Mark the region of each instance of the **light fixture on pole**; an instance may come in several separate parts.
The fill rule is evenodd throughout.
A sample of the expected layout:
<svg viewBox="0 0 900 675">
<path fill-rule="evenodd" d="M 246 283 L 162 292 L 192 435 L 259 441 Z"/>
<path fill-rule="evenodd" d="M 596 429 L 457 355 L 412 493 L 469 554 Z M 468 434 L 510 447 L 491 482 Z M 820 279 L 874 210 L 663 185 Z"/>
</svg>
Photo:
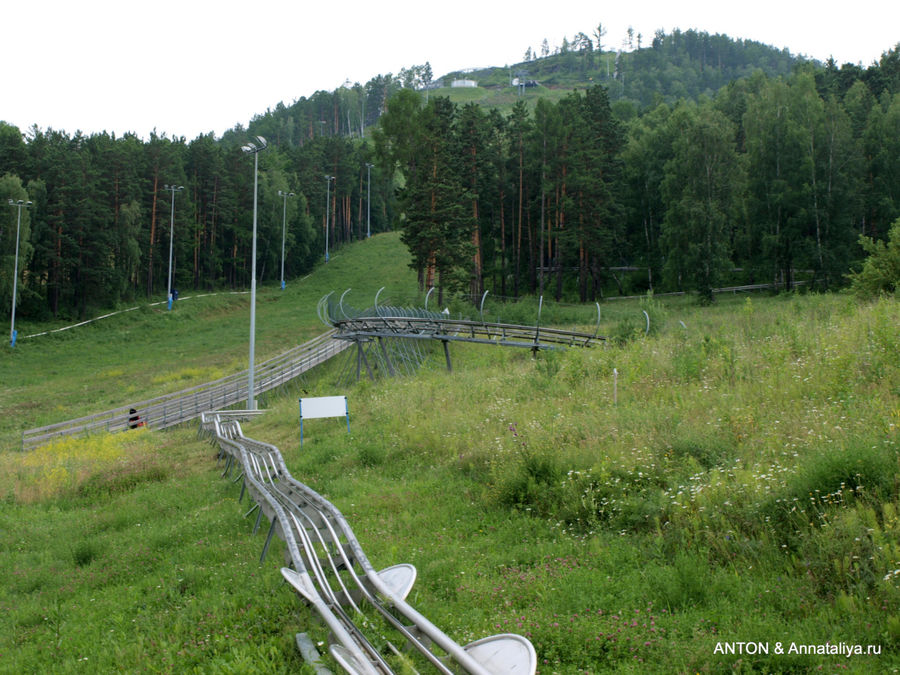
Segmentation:
<svg viewBox="0 0 900 675">
<path fill-rule="evenodd" d="M 181 192 L 184 188 L 183 186 L 168 185 L 164 185 L 164 191 L 169 191 L 172 193 L 171 202 L 170 236 L 169 259 L 168 284 L 167 286 L 168 310 L 171 310 L 173 302 L 172 270 L 173 260 L 174 219 L 174 200 L 176 192 Z"/>
<path fill-rule="evenodd" d="M 283 231 L 282 244 L 281 267 L 281 289 L 284 290 L 285 286 L 284 272 L 285 250 L 286 224 L 286 202 L 288 197 L 293 197 L 296 195 L 292 192 L 286 192 L 279 190 L 278 192 L 279 196 L 283 196 L 283 200 L 284 204 L 283 209 Z"/>
<path fill-rule="evenodd" d="M 325 175 L 326 183 L 327 187 L 326 192 L 326 211 L 325 234 L 325 262 L 329 262 L 329 221 L 330 199 L 330 186 L 332 181 L 335 180 L 335 176 Z"/>
<path fill-rule="evenodd" d="M 370 225 L 371 221 L 370 214 L 370 208 L 371 192 L 370 188 L 371 178 L 371 169 L 374 165 L 370 163 L 366 163 L 367 171 L 367 238 L 371 237 L 371 230 Z"/>
<path fill-rule="evenodd" d="M 256 293 L 256 260 L 257 238 L 257 206 L 258 184 L 258 153 L 267 148 L 267 142 L 263 136 L 256 136 L 255 141 L 242 146 L 244 153 L 254 153 L 254 183 L 253 206 L 252 254 L 251 269 L 251 297 L 250 320 L 249 362 L 248 375 L 248 395 L 247 410 L 256 410 L 254 386 L 255 344 L 255 315 Z"/>
<path fill-rule="evenodd" d="M 33 205 L 31 201 L 8 199 L 9 205 L 17 208 L 17 227 L 16 232 L 15 255 L 13 282 L 11 323 L 10 342 L 11 347 L 15 347 L 17 335 L 15 328 L 15 316 L 17 288 L 18 264 L 18 256 L 22 210 L 23 206 L 27 208 Z"/>
</svg>

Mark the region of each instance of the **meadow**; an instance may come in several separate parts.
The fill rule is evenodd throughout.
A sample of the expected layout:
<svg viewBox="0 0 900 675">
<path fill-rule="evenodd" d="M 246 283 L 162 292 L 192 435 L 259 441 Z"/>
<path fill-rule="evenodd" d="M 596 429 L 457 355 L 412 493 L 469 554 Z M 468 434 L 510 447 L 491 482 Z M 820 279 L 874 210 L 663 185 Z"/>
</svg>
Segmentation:
<svg viewBox="0 0 900 675">
<path fill-rule="evenodd" d="M 460 643 L 507 630 L 528 636 L 537 650 L 541 673 L 893 672 L 900 668 L 900 491 L 897 472 L 900 431 L 900 306 L 894 298 L 861 305 L 848 295 L 721 296 L 713 307 L 700 307 L 687 298 L 608 302 L 601 306 L 601 333 L 612 336 L 606 348 L 542 352 L 453 344 L 453 372 L 447 372 L 439 349 L 414 376 L 347 382 L 345 363 L 331 363 L 260 402 L 268 414 L 244 425 L 245 434 L 279 446 L 293 474 L 329 498 L 343 511 L 376 567 L 410 561 L 420 572 L 410 602 Z M 15 451 L 16 416 L 45 421 L 70 410 L 98 410 L 123 387 L 160 390 L 239 365 L 246 340 L 247 300 L 240 297 L 188 300 L 170 315 L 135 311 L 103 327 L 21 346 L 0 355 L 6 448 L 0 457 L 0 575 L 0 672 L 311 673 L 292 642 L 301 630 L 324 642 L 326 632 L 280 581 L 283 547 L 275 543 L 260 565 L 265 530 L 251 537 L 250 504 L 238 503 L 239 485 L 221 476 L 213 448 L 192 425 L 162 433 L 145 431 L 64 441 L 30 453 Z M 315 301 L 328 291 L 354 287 L 346 299 L 365 306 L 383 285 L 398 305 L 415 282 L 390 234 L 351 246 L 294 288 L 262 290 L 258 344 L 271 355 L 325 329 L 315 319 Z M 352 433 L 339 419 L 310 422 L 300 449 L 296 396 L 348 394 Z M 541 320 L 595 331 L 596 307 L 547 306 Z M 535 303 L 486 308 L 491 317 L 528 316 Z M 127 370 L 101 393 L 92 372 Z M 178 331 L 178 364 L 167 358 L 166 331 Z M 66 366 L 38 375 L 49 354 L 67 359 Z"/>
</svg>

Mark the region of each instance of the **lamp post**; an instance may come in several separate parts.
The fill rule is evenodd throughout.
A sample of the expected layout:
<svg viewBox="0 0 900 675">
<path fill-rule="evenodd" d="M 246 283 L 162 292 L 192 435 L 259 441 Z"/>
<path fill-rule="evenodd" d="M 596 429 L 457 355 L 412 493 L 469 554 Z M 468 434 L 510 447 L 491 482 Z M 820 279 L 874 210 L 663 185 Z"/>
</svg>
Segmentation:
<svg viewBox="0 0 900 675">
<path fill-rule="evenodd" d="M 370 217 L 370 204 L 371 192 L 370 188 L 371 176 L 371 169 L 374 165 L 370 163 L 366 163 L 367 171 L 367 238 L 369 238 L 371 234 L 370 229 L 371 218 Z"/>
<path fill-rule="evenodd" d="M 171 202 L 170 237 L 169 258 L 168 283 L 168 310 L 171 310 L 173 302 L 172 271 L 173 259 L 174 220 L 174 200 L 176 192 L 181 192 L 184 188 L 183 186 L 168 185 L 164 185 L 164 191 L 169 191 L 172 193 Z"/>
<path fill-rule="evenodd" d="M 325 235 L 325 262 L 329 262 L 329 221 L 330 199 L 330 188 L 331 182 L 336 178 L 333 176 L 325 175 L 326 183 L 327 187 L 326 192 L 326 212 Z"/>
<path fill-rule="evenodd" d="M 242 146 L 244 153 L 254 153 L 254 183 L 253 206 L 252 254 L 251 269 L 251 297 L 250 320 L 249 360 L 248 377 L 248 395 L 247 410 L 256 410 L 254 391 L 255 338 L 255 312 L 256 290 L 256 260 L 257 238 L 257 207 L 258 185 L 258 153 L 267 148 L 267 142 L 263 136 L 256 136 L 255 141 Z"/>
<path fill-rule="evenodd" d="M 11 324 L 10 341 L 11 347 L 15 347 L 17 332 L 15 329 L 15 315 L 16 305 L 18 265 L 18 256 L 20 232 L 21 220 L 21 215 L 23 206 L 27 208 L 33 205 L 31 201 L 18 200 L 8 199 L 9 205 L 18 208 L 17 221 L 14 268 L 12 302 Z"/>
<path fill-rule="evenodd" d="M 283 200 L 284 204 L 283 209 L 283 228 L 282 245 L 281 268 L 281 289 L 284 290 L 285 286 L 284 271 L 285 249 L 286 227 L 286 202 L 288 197 L 293 197 L 296 195 L 291 192 L 286 192 L 279 190 L 278 192 L 279 196 L 283 196 Z"/>
</svg>

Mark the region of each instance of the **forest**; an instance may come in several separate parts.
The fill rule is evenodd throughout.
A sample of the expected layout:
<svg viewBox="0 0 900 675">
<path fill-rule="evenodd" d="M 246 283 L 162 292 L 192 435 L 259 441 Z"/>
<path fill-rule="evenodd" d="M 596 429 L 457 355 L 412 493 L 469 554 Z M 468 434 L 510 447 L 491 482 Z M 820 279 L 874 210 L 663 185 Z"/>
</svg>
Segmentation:
<svg viewBox="0 0 900 675">
<path fill-rule="evenodd" d="M 265 135 L 270 146 L 259 154 L 259 229 L 257 271 L 260 283 L 278 280 L 284 235 L 286 278 L 302 276 L 324 257 L 326 231 L 331 248 L 380 230 L 401 229 L 423 287 L 436 285 L 442 292 L 510 296 L 539 292 L 570 299 L 590 300 L 613 294 L 692 290 L 708 301 L 715 287 L 728 283 L 769 283 L 786 290 L 801 282 L 823 289 L 839 287 L 865 254 L 860 236 L 882 241 L 900 214 L 900 44 L 871 66 L 811 63 L 756 44 L 691 31 L 661 35 L 629 52 L 606 52 L 585 36 L 539 58 L 529 50 L 521 67 L 568 81 L 565 92 L 544 86 L 504 108 L 459 103 L 426 88 L 432 77 L 427 64 L 277 106 L 218 138 L 91 134 L 33 127 L 24 131 L 0 121 L 0 198 L 24 202 L 16 257 L 17 207 L 0 218 L 0 307 L 8 312 L 17 268 L 17 316 L 36 319 L 84 317 L 95 310 L 166 294 L 170 238 L 174 250 L 174 289 L 245 288 L 249 285 L 254 162 L 240 147 L 253 135 Z"/>
<path fill-rule="evenodd" d="M 715 287 L 731 284 L 766 284 L 789 291 L 802 282 L 820 290 L 840 287 L 863 254 L 860 238 L 883 239 L 900 213 L 900 99 L 898 95 L 898 53 L 895 49 L 869 70 L 800 64 L 790 75 L 771 78 L 759 70 L 720 89 L 716 96 L 663 102 L 628 117 L 600 84 L 570 93 L 556 103 L 541 98 L 532 109 L 518 101 L 507 116 L 470 103 L 459 107 L 445 98 L 431 97 L 426 104 L 406 89 L 393 96 L 375 134 L 376 153 L 386 171 L 397 167 L 406 181 L 398 193 L 404 240 L 410 248 L 423 288 L 435 285 L 478 297 L 486 288 L 499 295 L 550 291 L 554 296 L 593 300 L 607 293 L 692 290 L 708 302 Z"/>
</svg>

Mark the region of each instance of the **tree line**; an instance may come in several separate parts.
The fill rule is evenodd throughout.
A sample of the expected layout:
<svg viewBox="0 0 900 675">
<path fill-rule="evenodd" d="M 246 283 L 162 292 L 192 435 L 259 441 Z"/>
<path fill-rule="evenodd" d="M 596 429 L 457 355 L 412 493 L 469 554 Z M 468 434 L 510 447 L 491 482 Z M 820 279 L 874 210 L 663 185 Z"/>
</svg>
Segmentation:
<svg viewBox="0 0 900 675">
<path fill-rule="evenodd" d="M 791 290 L 800 276 L 820 289 L 843 285 L 853 263 L 863 258 L 860 236 L 883 240 L 900 211 L 900 55 L 896 48 L 870 69 L 801 66 L 787 77 L 769 77 L 758 71 L 723 88 L 714 96 L 657 105 L 624 119 L 610 104 L 607 88 L 595 86 L 553 102 L 543 97 L 531 108 L 519 100 L 508 115 L 434 96 L 425 101 L 413 91 L 400 91 L 390 101 L 373 138 L 381 166 L 404 176 L 398 195 L 401 228 L 423 288 L 434 286 L 478 296 L 487 288 L 502 295 L 539 292 L 589 301 L 609 292 L 692 289 L 709 301 L 713 288 L 726 283 L 768 283 Z"/>
<path fill-rule="evenodd" d="M 17 315 L 36 319 L 85 317 L 92 310 L 167 293 L 171 198 L 166 185 L 184 186 L 174 197 L 174 289 L 244 288 L 249 285 L 254 161 L 239 150 L 249 137 L 262 134 L 270 145 L 260 156 L 257 272 L 260 282 L 279 278 L 283 221 L 285 226 L 285 274 L 287 279 L 307 273 L 324 254 L 326 214 L 329 225 L 329 244 L 333 247 L 365 234 L 369 213 L 373 232 L 388 230 L 393 217 L 393 190 L 372 160 L 371 147 L 363 140 L 395 92 L 431 77 L 429 64 L 373 77 L 365 85 L 348 83 L 332 92 L 321 91 L 256 115 L 245 128 L 239 124 L 217 139 L 210 133 L 190 141 L 151 133 L 147 141 L 135 135 L 85 134 L 33 127 L 25 131 L 0 121 L 0 198 L 33 202 L 22 212 Z M 15 262 L 16 212 L 0 218 L 0 310 L 9 311 Z M 296 194 L 284 202 L 278 191 Z M 334 176 L 329 187 L 324 176 Z M 365 203 L 371 193 L 371 208 Z"/>
<path fill-rule="evenodd" d="M 191 141 L 152 134 L 146 142 L 131 134 L 118 137 L 106 133 L 89 135 L 33 128 L 23 135 L 18 128 L 0 122 L 0 198 L 33 202 L 23 210 L 18 263 L 19 274 L 17 315 L 39 319 L 84 316 L 91 310 L 167 293 L 173 194 L 165 186 L 184 186 L 174 194 L 174 290 L 244 288 L 249 285 L 253 198 L 253 160 L 239 148 L 247 133 L 229 132 L 227 140 L 204 134 Z M 299 146 L 272 144 L 259 155 L 258 242 L 257 274 L 260 281 L 279 279 L 283 229 L 285 236 L 285 274 L 288 279 L 306 273 L 324 255 L 326 207 L 331 247 L 365 235 L 369 178 L 371 174 L 371 219 L 373 232 L 386 229 L 392 217 L 390 191 L 376 168 L 368 171 L 369 147 L 346 136 L 314 134 Z M 9 209 L 0 222 L 0 308 L 11 304 L 17 209 Z M 326 174 L 335 178 L 327 187 Z M 279 192 L 296 194 L 285 199 Z"/>
</svg>

